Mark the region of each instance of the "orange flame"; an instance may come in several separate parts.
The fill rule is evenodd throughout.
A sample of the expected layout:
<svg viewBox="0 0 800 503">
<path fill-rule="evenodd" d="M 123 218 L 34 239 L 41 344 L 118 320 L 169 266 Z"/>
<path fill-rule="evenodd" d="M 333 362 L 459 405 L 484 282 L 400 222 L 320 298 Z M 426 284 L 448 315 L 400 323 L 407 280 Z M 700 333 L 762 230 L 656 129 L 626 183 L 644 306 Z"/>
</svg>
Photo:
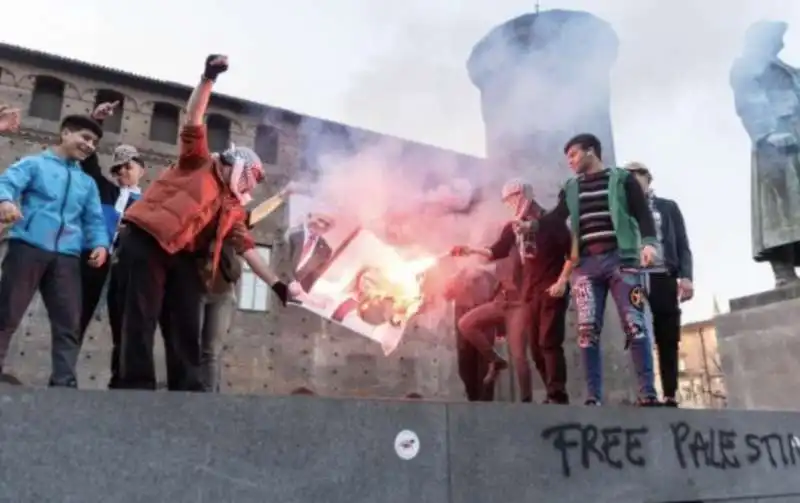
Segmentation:
<svg viewBox="0 0 800 503">
<path fill-rule="evenodd" d="M 436 264 L 437 256 L 424 256 L 405 260 L 395 248 L 392 253 L 384 254 L 378 264 L 370 267 L 370 275 L 359 278 L 356 270 L 337 281 L 327 280 L 320 278 L 314 286 L 316 292 L 336 298 L 344 294 L 352 294 L 363 307 L 376 302 L 391 302 L 393 315 L 392 319 L 394 324 L 403 324 L 419 309 L 423 301 L 422 281 L 426 271 Z M 354 283 L 353 276 L 357 277 Z"/>
</svg>

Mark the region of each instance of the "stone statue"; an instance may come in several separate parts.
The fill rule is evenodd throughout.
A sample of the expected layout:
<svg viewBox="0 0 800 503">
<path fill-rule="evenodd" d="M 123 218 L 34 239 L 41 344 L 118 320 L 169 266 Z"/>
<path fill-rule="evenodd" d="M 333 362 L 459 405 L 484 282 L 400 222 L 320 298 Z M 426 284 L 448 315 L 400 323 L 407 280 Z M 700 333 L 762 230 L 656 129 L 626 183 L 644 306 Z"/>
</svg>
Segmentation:
<svg viewBox="0 0 800 503">
<path fill-rule="evenodd" d="M 795 269 L 800 263 L 800 71 L 781 61 L 778 56 L 783 47 L 783 37 L 788 27 L 784 22 L 758 21 L 747 29 L 742 55 L 733 63 L 730 75 L 730 84 L 734 93 L 736 111 L 752 141 L 751 197 L 753 260 L 771 264 L 775 279 L 776 288 L 798 281 Z"/>
</svg>

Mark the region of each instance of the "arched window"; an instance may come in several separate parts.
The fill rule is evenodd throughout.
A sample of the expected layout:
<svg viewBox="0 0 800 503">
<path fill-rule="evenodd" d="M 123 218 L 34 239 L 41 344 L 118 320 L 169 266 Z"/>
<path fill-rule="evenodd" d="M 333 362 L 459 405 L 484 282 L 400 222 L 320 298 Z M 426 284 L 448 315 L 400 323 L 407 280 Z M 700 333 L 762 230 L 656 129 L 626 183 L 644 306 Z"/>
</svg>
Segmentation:
<svg viewBox="0 0 800 503">
<path fill-rule="evenodd" d="M 119 102 L 119 104 L 112 115 L 103 121 L 103 129 L 108 132 L 117 133 L 117 134 L 121 132 L 125 98 L 123 94 L 117 91 L 108 89 L 102 89 L 97 91 L 94 105 L 95 109 L 101 103 Z"/>
<path fill-rule="evenodd" d="M 279 133 L 276 128 L 268 125 L 259 125 L 256 131 L 256 135 L 254 145 L 254 149 L 264 164 L 277 164 L 278 159 L 279 141 Z"/>
<path fill-rule="evenodd" d="M 208 136 L 208 141 L 209 149 L 213 152 L 219 152 L 228 148 L 230 143 L 230 120 L 223 116 L 216 114 L 209 114 L 206 120 Z"/>
<path fill-rule="evenodd" d="M 30 116 L 53 121 L 60 121 L 61 117 L 65 84 L 63 81 L 57 78 L 48 76 L 36 76 L 32 98 L 30 103 L 29 112 Z"/>
<path fill-rule="evenodd" d="M 150 141 L 155 141 L 173 145 L 177 143 L 179 124 L 180 111 L 178 107 L 172 104 L 163 102 L 156 102 L 153 107 L 153 112 L 151 118 L 149 137 Z"/>
</svg>

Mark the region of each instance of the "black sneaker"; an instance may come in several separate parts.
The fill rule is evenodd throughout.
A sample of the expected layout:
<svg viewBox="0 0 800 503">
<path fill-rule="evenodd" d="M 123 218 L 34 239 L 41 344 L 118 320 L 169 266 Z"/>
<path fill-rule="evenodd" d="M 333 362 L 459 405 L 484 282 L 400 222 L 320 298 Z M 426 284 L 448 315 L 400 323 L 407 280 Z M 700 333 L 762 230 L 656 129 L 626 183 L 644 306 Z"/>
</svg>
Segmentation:
<svg viewBox="0 0 800 503">
<path fill-rule="evenodd" d="M 678 403 L 674 397 L 665 397 L 662 403 L 663 406 L 666 407 L 677 408 L 679 407 Z"/>
<path fill-rule="evenodd" d="M 584 403 L 585 406 L 599 406 L 601 405 L 600 401 L 599 401 L 595 399 L 587 399 Z"/>
<path fill-rule="evenodd" d="M 657 407 L 661 406 L 661 402 L 659 402 L 657 398 L 653 397 L 647 397 L 645 398 L 641 398 L 636 401 L 636 406 L 641 407 Z"/>
<path fill-rule="evenodd" d="M 544 400 L 543 404 L 560 404 L 565 405 L 569 404 L 569 398 L 566 392 L 557 392 L 550 395 Z"/>
</svg>

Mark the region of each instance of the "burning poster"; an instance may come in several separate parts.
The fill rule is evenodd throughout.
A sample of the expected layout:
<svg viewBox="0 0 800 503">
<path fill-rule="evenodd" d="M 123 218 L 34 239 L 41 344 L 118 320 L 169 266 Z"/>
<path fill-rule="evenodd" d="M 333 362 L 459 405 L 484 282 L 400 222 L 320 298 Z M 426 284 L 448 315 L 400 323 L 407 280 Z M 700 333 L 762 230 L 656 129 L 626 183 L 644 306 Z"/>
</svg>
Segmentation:
<svg viewBox="0 0 800 503">
<path fill-rule="evenodd" d="M 337 225 L 339 233 L 325 231 L 324 240 L 320 244 L 321 237 L 309 247 L 312 256 L 316 250 L 327 250 L 325 263 L 319 263 L 313 273 L 299 274 L 300 270 L 305 268 L 311 259 L 301 256 L 295 261 L 295 273 L 304 291 L 294 299 L 301 307 L 379 343 L 387 356 L 398 347 L 409 321 L 420 309 L 423 303 L 421 284 L 424 272 L 437 261 L 431 256 L 404 257 L 401 251 L 389 245 L 372 232 L 360 227 L 353 228 L 342 238 L 341 227 Z M 303 251 L 309 251 L 305 245 Z"/>
</svg>

